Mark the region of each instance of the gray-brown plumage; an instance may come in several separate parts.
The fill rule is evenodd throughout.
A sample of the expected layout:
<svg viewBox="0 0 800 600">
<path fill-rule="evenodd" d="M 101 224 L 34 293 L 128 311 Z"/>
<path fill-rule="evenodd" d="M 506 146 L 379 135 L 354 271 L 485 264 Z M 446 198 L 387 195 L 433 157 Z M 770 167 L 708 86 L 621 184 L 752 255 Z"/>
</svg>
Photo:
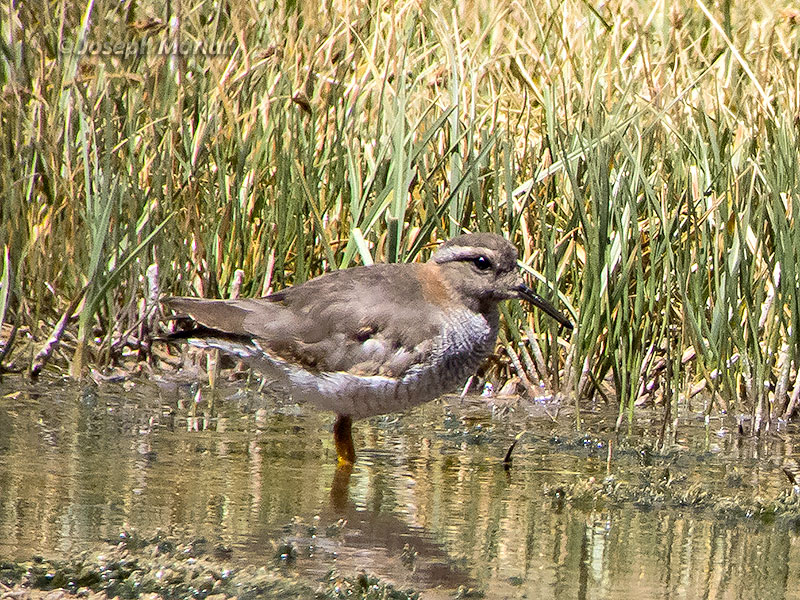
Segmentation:
<svg viewBox="0 0 800 600">
<path fill-rule="evenodd" d="M 245 359 L 252 367 L 286 386 L 293 397 L 346 417 L 349 436 L 349 419 L 397 411 L 431 400 L 463 383 L 494 348 L 498 327 L 498 303 L 505 299 L 526 298 L 571 329 L 570 321 L 524 285 L 518 272 L 516 248 L 503 238 L 491 233 L 459 235 L 441 246 L 426 264 L 381 264 L 336 271 L 260 299 L 210 300 L 195 298 L 170 298 L 164 301 L 169 307 L 192 318 L 202 327 L 184 336 L 194 345 L 220 349 Z"/>
</svg>

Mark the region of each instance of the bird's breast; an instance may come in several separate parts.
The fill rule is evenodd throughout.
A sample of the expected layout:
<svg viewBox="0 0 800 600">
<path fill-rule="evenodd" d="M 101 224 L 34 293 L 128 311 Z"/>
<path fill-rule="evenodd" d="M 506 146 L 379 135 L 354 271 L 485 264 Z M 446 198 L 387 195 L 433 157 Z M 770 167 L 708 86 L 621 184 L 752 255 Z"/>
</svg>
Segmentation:
<svg viewBox="0 0 800 600">
<path fill-rule="evenodd" d="M 442 331 L 428 365 L 423 369 L 424 375 L 435 381 L 441 381 L 441 393 L 448 391 L 474 373 L 477 368 L 494 349 L 498 330 L 497 314 L 487 316 L 464 309 L 451 314 L 445 321 Z"/>
</svg>

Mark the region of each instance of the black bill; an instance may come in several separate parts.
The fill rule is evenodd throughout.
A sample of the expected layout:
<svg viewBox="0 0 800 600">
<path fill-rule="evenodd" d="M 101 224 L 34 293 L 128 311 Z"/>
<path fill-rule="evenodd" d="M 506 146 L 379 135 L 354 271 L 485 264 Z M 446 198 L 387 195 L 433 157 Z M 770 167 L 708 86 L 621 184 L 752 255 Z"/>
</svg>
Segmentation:
<svg viewBox="0 0 800 600">
<path fill-rule="evenodd" d="M 516 289 L 520 297 L 528 301 L 554 319 L 562 326 L 570 330 L 574 328 L 570 320 L 559 311 L 555 307 L 524 284 L 520 284 Z"/>
</svg>

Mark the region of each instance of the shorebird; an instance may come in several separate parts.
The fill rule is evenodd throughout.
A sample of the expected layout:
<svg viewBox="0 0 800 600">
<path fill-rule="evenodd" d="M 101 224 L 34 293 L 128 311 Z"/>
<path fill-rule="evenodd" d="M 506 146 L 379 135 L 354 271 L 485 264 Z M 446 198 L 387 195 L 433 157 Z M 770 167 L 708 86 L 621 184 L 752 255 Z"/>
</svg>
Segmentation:
<svg viewBox="0 0 800 600">
<path fill-rule="evenodd" d="M 375 264 L 331 272 L 260 299 L 217 300 L 186 297 L 167 298 L 163 302 L 173 310 L 194 320 L 195 328 L 172 335 L 200 348 L 215 348 L 245 360 L 252 368 L 283 385 L 292 398 L 335 413 L 334 438 L 339 465 L 350 465 L 355 459 L 351 430 L 352 420 L 406 409 L 434 399 L 464 383 L 495 348 L 499 324 L 498 304 L 507 299 L 525 299 L 567 328 L 573 328 L 568 318 L 524 284 L 517 265 L 517 250 L 507 239 L 495 234 L 473 233 L 456 236 L 440 246 L 427 263 Z"/>
</svg>

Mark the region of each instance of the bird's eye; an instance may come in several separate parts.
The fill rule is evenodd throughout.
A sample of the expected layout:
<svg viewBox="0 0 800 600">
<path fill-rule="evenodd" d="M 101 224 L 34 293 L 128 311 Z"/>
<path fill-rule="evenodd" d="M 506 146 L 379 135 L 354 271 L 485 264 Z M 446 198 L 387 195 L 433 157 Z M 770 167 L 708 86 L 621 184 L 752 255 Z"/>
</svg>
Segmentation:
<svg viewBox="0 0 800 600">
<path fill-rule="evenodd" d="M 481 255 L 476 257 L 472 261 L 476 268 L 482 271 L 486 271 L 492 267 L 492 264 L 489 258 Z"/>
</svg>

